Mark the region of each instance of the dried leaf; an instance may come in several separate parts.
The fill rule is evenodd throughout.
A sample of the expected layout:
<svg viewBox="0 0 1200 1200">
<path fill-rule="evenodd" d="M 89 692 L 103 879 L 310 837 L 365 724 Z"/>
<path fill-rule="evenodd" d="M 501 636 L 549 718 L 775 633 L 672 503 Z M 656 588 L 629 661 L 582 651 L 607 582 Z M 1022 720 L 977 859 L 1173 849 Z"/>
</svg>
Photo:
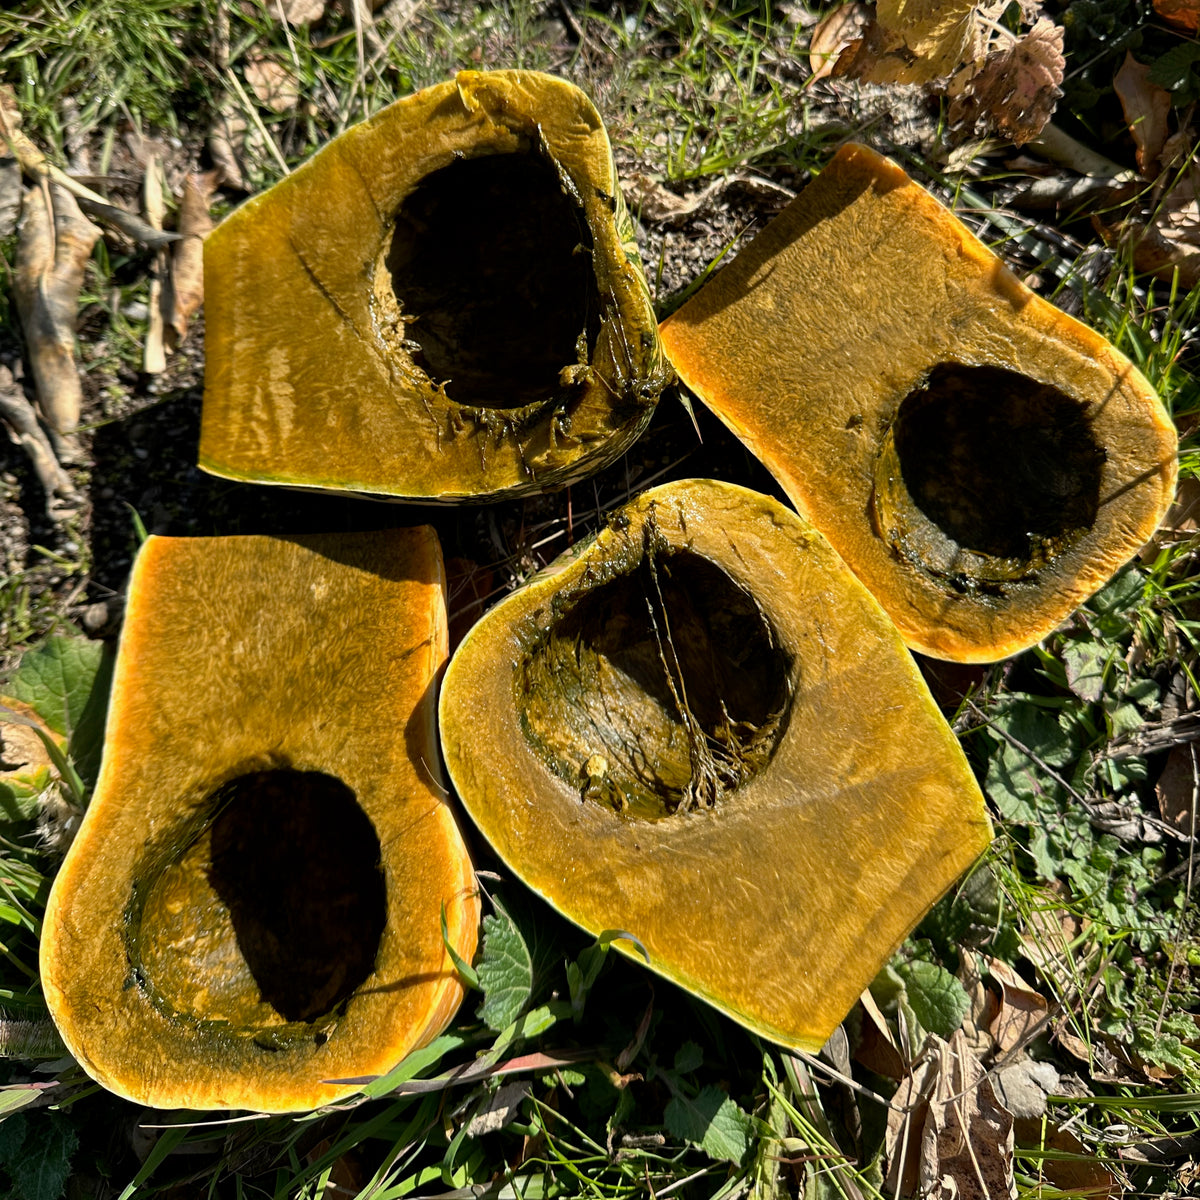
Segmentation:
<svg viewBox="0 0 1200 1200">
<path fill-rule="evenodd" d="M 625 189 L 627 202 L 641 221 L 652 223 L 673 223 L 684 219 L 696 211 L 709 193 L 707 189 L 687 197 L 680 196 L 666 188 L 661 182 L 644 173 L 634 172 L 629 175 Z"/>
<path fill-rule="evenodd" d="M 995 994 L 985 986 L 976 955 L 963 953 L 956 974 L 969 999 L 970 1007 L 962 1023 L 962 1032 L 972 1052 L 978 1057 L 982 1058 L 992 1053 L 996 1046 L 989 1030 L 999 1010 L 999 1001 Z"/>
<path fill-rule="evenodd" d="M 1013 1117 L 997 1098 L 989 1078 L 959 1032 L 941 1049 L 939 1073 L 922 1144 L 921 1181 L 923 1195 L 966 1200 L 1000 1200 L 1017 1195 L 1013 1171 Z"/>
<path fill-rule="evenodd" d="M 278 0 L 278 9 L 289 24 L 295 26 L 320 20 L 325 10 L 325 0 Z"/>
<path fill-rule="evenodd" d="M 953 75 L 964 61 L 974 61 L 979 55 L 980 39 L 973 0 L 879 0 L 874 20 L 864 29 L 862 38 L 847 49 L 838 60 L 834 73 L 882 84 L 897 83 L 924 84 Z"/>
<path fill-rule="evenodd" d="M 239 155 L 235 148 L 244 145 L 246 126 L 244 118 L 230 111 L 222 111 L 216 118 L 210 130 L 207 141 L 210 155 L 219 175 L 219 182 L 242 191 L 247 189 Z"/>
<path fill-rule="evenodd" d="M 1013 1175 L 1013 1117 L 997 1099 L 988 1077 L 959 1030 L 948 1043 L 931 1035 L 913 1074 L 901 1082 L 889 1108 L 885 1147 L 888 1166 L 887 1186 L 895 1195 L 908 1195 L 920 1188 L 920 1196 L 964 1200 L 999 1200 L 1017 1195 Z"/>
<path fill-rule="evenodd" d="M 31 188 L 26 195 L 17 250 L 15 293 L 40 408 L 50 427 L 62 435 L 78 426 L 83 396 L 74 357 L 78 298 L 88 260 L 101 231 L 82 214 L 74 197 L 57 183 Z"/>
<path fill-rule="evenodd" d="M 203 241 L 213 227 L 209 206 L 218 182 L 218 172 L 210 171 L 202 174 L 190 173 L 185 178 L 177 227 L 181 238 L 174 248 L 168 284 L 168 303 L 165 308 L 168 323 L 167 340 L 169 347 L 175 349 L 186 337 L 189 322 L 203 302 Z"/>
<path fill-rule="evenodd" d="M 163 298 L 163 281 L 167 272 L 167 256 L 165 250 L 161 249 L 155 253 L 155 261 L 150 280 L 148 301 L 149 319 L 143 358 L 143 370 L 148 374 L 158 374 L 166 370 L 166 360 L 164 334 L 165 326 Z M 165 211 L 163 192 L 165 183 L 159 158 L 152 154 L 146 164 L 144 180 L 144 208 L 147 223 L 154 229 L 161 230 Z"/>
<path fill-rule="evenodd" d="M 1001 988 L 1000 1008 L 989 1029 L 1001 1052 L 1006 1052 L 1024 1043 L 1047 1023 L 1049 1004 L 1045 997 L 1027 985 L 1010 965 L 996 959 L 989 959 L 988 966 L 993 979 Z"/>
<path fill-rule="evenodd" d="M 897 1080 L 902 1079 L 907 1071 L 904 1058 L 896 1044 L 886 1020 L 869 991 L 864 991 L 860 999 L 862 1018 L 858 1043 L 854 1051 L 855 1059 L 879 1075 Z"/>
<path fill-rule="evenodd" d="M 466 1134 L 467 1138 L 475 1138 L 487 1133 L 496 1132 L 503 1129 L 514 1120 L 519 1114 L 521 1104 L 532 1088 L 529 1081 L 514 1081 L 503 1085 L 492 1095 L 486 1099 L 483 1105 L 468 1123 Z"/>
<path fill-rule="evenodd" d="M 1174 28 L 1193 33 L 1200 31 L 1200 0 L 1153 0 L 1153 8 L 1155 13 Z"/>
<path fill-rule="evenodd" d="M 1194 741 L 1175 745 L 1171 750 L 1155 788 L 1160 813 L 1164 821 L 1188 837 L 1194 836 L 1200 817 L 1197 811 L 1200 799 L 1200 754 Z"/>
<path fill-rule="evenodd" d="M 1180 283 L 1189 290 L 1200 284 L 1200 204 L 1197 199 L 1200 194 L 1200 165 L 1191 160 L 1181 178 L 1162 200 L 1154 218 L 1149 224 L 1130 220 L 1114 225 L 1107 224 L 1097 215 L 1092 218 L 1093 225 L 1107 243 L 1130 248 L 1135 268 L 1171 282 L 1177 272 Z"/>
<path fill-rule="evenodd" d="M 262 56 L 255 56 L 248 59 L 243 70 L 245 80 L 261 103 L 276 113 L 284 113 L 294 109 L 299 100 L 299 87 L 297 79 L 288 68 L 276 60 Z"/>
<path fill-rule="evenodd" d="M 1038 1163 L 1039 1175 L 1061 1193 L 1076 1196 L 1085 1196 L 1092 1200 L 1114 1200 L 1125 1193 L 1119 1179 L 1101 1159 L 1071 1132 L 1048 1122 L 1018 1119 L 1016 1130 L 1023 1146 L 1035 1147 L 1048 1153 Z"/>
<path fill-rule="evenodd" d="M 833 10 L 814 28 L 809 47 L 809 64 L 812 71 L 811 82 L 816 82 L 831 75 L 840 55 L 851 43 L 860 38 L 871 17 L 871 10 L 866 4 L 853 1 Z"/>
<path fill-rule="evenodd" d="M 1158 169 L 1158 161 L 1167 138 L 1167 121 L 1171 106 L 1170 92 L 1150 81 L 1150 67 L 1137 61 L 1127 52 L 1124 63 L 1114 78 L 1113 86 L 1123 108 L 1125 119 L 1136 144 L 1136 157 L 1139 170 L 1145 178 L 1154 178 Z"/>
<path fill-rule="evenodd" d="M 7 238 L 15 232 L 20 212 L 22 191 L 22 174 L 19 161 L 12 157 L 0 158 L 0 238 Z"/>
<path fill-rule="evenodd" d="M 1060 88 L 1065 70 L 1063 51 L 1064 30 L 1046 18 L 1040 18 L 1032 29 L 1009 45 L 989 53 L 982 66 L 963 86 L 950 108 L 949 117 L 952 124 L 978 129 L 982 126 L 1020 145 L 1037 136 L 1048 122 L 1062 93 Z"/>
</svg>

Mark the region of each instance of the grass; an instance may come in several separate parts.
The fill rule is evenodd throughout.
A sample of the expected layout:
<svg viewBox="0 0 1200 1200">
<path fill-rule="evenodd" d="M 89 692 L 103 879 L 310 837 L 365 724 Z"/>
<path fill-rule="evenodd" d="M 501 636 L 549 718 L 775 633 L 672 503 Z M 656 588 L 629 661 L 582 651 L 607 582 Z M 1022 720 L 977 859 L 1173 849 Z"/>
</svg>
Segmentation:
<svg viewBox="0 0 1200 1200">
<path fill-rule="evenodd" d="M 368 1100 L 300 1118 L 156 1120 L 101 1092 L 47 1040 L 36 968 L 37 927 L 53 867 L 31 817 L 0 825 L 0 1082 L 0 1107 L 40 1096 L 51 1103 L 12 1108 L 0 1136 L 0 1165 L 15 1195 L 50 1200 L 70 1175 L 71 1196 L 359 1197 L 441 1196 L 889 1196 L 879 1163 L 884 1109 L 873 1096 L 896 1085 L 854 1065 L 855 1088 L 752 1037 L 614 953 L 582 992 L 596 948 L 535 900 L 510 887 L 509 908 L 534 961 L 525 1011 L 540 1014 L 541 1034 L 521 1040 L 522 1013 L 497 1030 L 476 1017 L 477 996 L 417 1072 L 426 1081 L 490 1052 L 501 1062 L 535 1048 L 558 1065 Z M 1129 1195 L 1172 1195 L 1182 1157 L 1156 1162 L 1149 1149 L 1200 1133 L 1199 940 L 1190 845 L 1155 837 L 1154 762 L 1111 755 L 1114 739 L 1160 717 L 1173 689 L 1195 685 L 1200 617 L 1192 540 L 1171 544 L 1121 576 L 1040 648 L 986 671 L 956 714 L 956 727 L 997 811 L 998 841 L 974 881 L 942 904 L 905 945 L 879 1001 L 897 1042 L 922 1001 L 920 983 L 995 960 L 1017 965 L 1050 1005 L 1027 1049 L 1060 1070 L 1062 1092 L 1016 1139 L 1017 1194 L 1031 1198 L 1088 1194 L 1060 1165 L 1111 1170 Z M 61 163 L 83 144 L 117 193 L 132 196 L 121 139 L 131 130 L 174 137 L 193 156 L 221 112 L 245 125 L 243 162 L 248 190 L 269 186 L 337 132 L 402 95 L 466 67 L 511 65 L 559 71 L 587 86 L 603 108 L 623 167 L 645 171 L 684 193 L 739 170 L 794 184 L 820 165 L 848 125 L 819 122 L 797 66 L 808 35 L 768 6 L 666 2 L 569 11 L 579 30 L 566 29 L 563 8 L 520 0 L 456 13 L 428 7 L 368 38 L 343 14 L 306 28 L 284 29 L 272 4 L 169 3 L 165 0 L 27 1 L 0 15 L 0 75 L 14 86 L 30 133 Z M 1146 279 L 1109 252 L 1101 278 L 1015 217 L 996 236 L 998 252 L 1049 262 L 1058 300 L 1081 298 L 1087 319 L 1127 353 L 1188 425 L 1200 406 L 1194 343 L 1200 294 Z M 85 367 L 108 417 L 123 418 L 144 332 L 147 256 L 100 246 L 90 268 L 81 317 Z M 94 570 L 82 530 L 46 542 L 0 581 L 0 631 L 6 666 L 67 625 L 73 587 Z M 282 114 L 258 103 L 244 68 L 264 54 L 293 72 L 303 101 Z M 528 1084 L 493 1132 L 467 1132 L 512 1082 Z M 983 182 L 945 178 L 964 208 L 991 208 Z M 729 1101 L 718 1122 L 692 1119 L 703 1098 Z M 1196 438 L 1181 445 L 1181 473 L 1198 474 Z M 142 1124 L 142 1161 L 121 1128 Z M 1068 1125 L 1077 1141 L 1065 1149 L 1055 1131 Z M 1093 1094 L 1065 1094 L 1073 1075 Z M 0 304 L 7 306 L 8 271 L 0 271 Z M 0 349 L 19 350 L 10 324 Z M 848 1045 L 862 1033 L 852 1014 Z"/>
</svg>

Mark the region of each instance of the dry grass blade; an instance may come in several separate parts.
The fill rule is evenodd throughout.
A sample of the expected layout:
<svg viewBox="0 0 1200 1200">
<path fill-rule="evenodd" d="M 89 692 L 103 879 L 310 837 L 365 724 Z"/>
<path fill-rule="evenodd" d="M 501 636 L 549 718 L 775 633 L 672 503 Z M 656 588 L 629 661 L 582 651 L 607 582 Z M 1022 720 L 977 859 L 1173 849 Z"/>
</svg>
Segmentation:
<svg viewBox="0 0 1200 1200">
<path fill-rule="evenodd" d="M 78 426 L 83 396 L 74 356 L 78 299 L 86 265 L 101 231 L 85 217 L 72 194 L 55 183 L 30 189 L 26 196 L 17 252 L 15 290 L 17 304 L 41 412 L 54 432 L 64 435 Z"/>
</svg>

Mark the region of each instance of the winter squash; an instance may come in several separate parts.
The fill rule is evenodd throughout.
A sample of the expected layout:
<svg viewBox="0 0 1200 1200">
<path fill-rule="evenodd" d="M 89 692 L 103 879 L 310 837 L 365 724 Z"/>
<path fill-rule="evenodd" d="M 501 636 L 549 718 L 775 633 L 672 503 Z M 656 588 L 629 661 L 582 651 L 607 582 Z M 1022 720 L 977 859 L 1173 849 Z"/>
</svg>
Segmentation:
<svg viewBox="0 0 1200 1200">
<path fill-rule="evenodd" d="M 69 1049 L 93 1077 L 116 1094 L 153 1107 L 307 1110 L 354 1092 L 350 1078 L 382 1073 L 443 1030 L 463 991 L 443 944 L 439 918 L 444 905 L 450 943 L 468 960 L 474 951 L 479 910 L 472 869 L 438 776 L 433 682 L 447 655 L 441 553 L 433 531 L 425 527 L 381 533 L 298 537 L 150 538 L 141 550 L 131 579 L 96 792 L 49 898 L 41 945 L 42 980 L 50 1011 Z"/>
<path fill-rule="evenodd" d="M 960 749 L 890 621 L 816 530 L 777 501 L 731 484 L 692 479 L 649 490 L 612 515 L 599 535 L 498 604 L 471 629 L 447 668 L 439 705 L 442 745 L 451 779 L 470 817 L 511 870 L 564 915 L 593 933 L 617 929 L 636 935 L 654 968 L 751 1029 L 788 1047 L 817 1050 L 919 918 L 985 848 L 991 835 L 982 797 Z"/>
<path fill-rule="evenodd" d="M 333 141 L 288 178 L 233 213 L 205 240 L 206 376 L 199 463 L 207 471 L 234 479 L 357 491 L 387 497 L 447 501 L 529 493 L 564 485 L 600 469 L 626 449 L 643 429 L 669 374 L 603 124 L 584 94 L 563 80 L 530 71 L 467 72 L 396 103 Z"/>
<path fill-rule="evenodd" d="M 931 656 L 970 662 L 998 660 L 1036 643 L 1125 563 L 1154 531 L 1172 497 L 1176 475 L 1176 437 L 1166 410 L 1136 367 L 1107 341 L 1027 289 L 953 215 L 889 161 L 861 146 L 849 145 L 744 251 L 660 327 L 666 350 L 681 378 L 771 470 L 797 508 L 822 532 L 896 623 L 909 646 Z"/>
</svg>

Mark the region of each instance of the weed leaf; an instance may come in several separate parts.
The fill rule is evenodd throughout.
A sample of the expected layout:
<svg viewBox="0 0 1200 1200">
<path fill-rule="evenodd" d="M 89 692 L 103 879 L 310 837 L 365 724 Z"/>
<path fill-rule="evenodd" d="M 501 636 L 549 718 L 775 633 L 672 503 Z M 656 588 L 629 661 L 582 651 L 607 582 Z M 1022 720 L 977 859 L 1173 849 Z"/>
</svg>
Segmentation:
<svg viewBox="0 0 1200 1200">
<path fill-rule="evenodd" d="M 477 970 L 478 981 L 485 994 L 478 1015 L 492 1031 L 500 1032 L 517 1020 L 531 997 L 533 978 L 532 959 L 524 938 L 506 910 L 496 903 L 496 913 L 483 919 L 484 940 L 482 957 Z"/>
<path fill-rule="evenodd" d="M 715 1084 L 709 1084 L 693 1099 L 677 1092 L 664 1110 L 664 1123 L 670 1135 L 699 1147 L 712 1158 L 736 1163 L 741 1161 L 749 1149 L 754 1132 L 754 1120 Z"/>
<path fill-rule="evenodd" d="M 99 764 L 114 656 L 102 643 L 79 637 L 55 636 L 25 655 L 6 689 L 9 695 L 30 705 L 52 730 L 68 739 L 68 751 L 84 783 L 90 788 L 94 783 Z"/>
<path fill-rule="evenodd" d="M 958 979 L 943 967 L 924 961 L 916 960 L 911 962 L 897 965 L 896 970 L 904 982 L 909 1005 L 925 1030 L 947 1039 L 959 1028 L 970 1007 L 969 997 Z"/>
<path fill-rule="evenodd" d="M 58 1200 L 62 1196 L 69 1170 L 71 1158 L 78 1144 L 78 1137 L 73 1127 L 60 1115 L 54 1120 L 47 1114 L 43 1120 L 34 1120 L 24 1113 L 19 1113 L 0 1124 L 0 1167 L 10 1176 L 12 1200 Z"/>
</svg>

